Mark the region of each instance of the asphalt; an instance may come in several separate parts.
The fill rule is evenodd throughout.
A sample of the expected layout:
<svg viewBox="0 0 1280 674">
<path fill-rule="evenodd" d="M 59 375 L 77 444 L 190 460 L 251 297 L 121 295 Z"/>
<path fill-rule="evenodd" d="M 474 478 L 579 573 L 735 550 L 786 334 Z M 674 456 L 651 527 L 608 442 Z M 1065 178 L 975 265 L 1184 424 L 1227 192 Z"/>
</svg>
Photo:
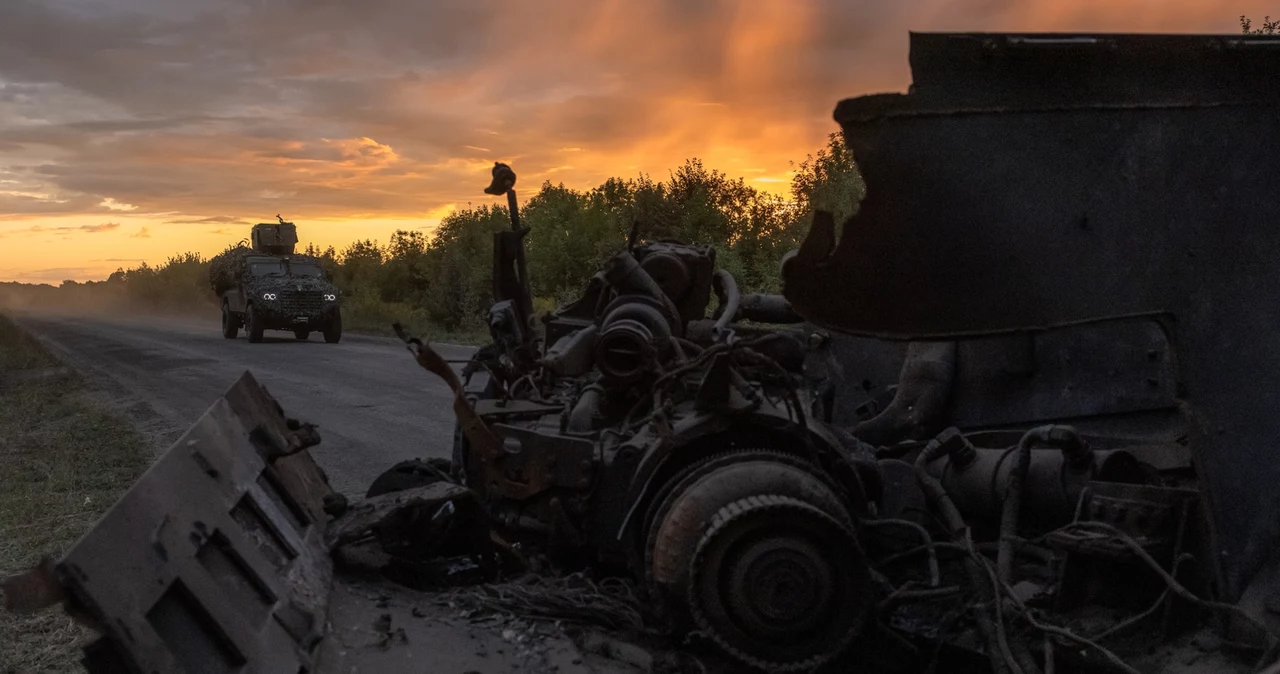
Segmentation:
<svg viewBox="0 0 1280 674">
<path fill-rule="evenodd" d="M 117 318 L 27 313 L 18 313 L 12 317 L 70 367 L 84 374 L 110 404 L 128 416 L 160 452 L 165 450 L 247 370 L 279 401 L 288 416 L 317 424 L 323 442 L 310 451 L 329 476 L 334 488 L 349 496 L 361 496 L 375 476 L 398 461 L 416 457 L 450 456 L 454 424 L 448 387 L 417 365 L 400 340 L 346 333 L 339 344 L 327 344 L 317 332 L 306 342 L 296 340 L 291 333 L 268 331 L 260 344 L 250 344 L 242 334 L 234 341 L 222 338 L 217 314 L 205 320 L 169 317 Z M 437 350 L 447 359 L 466 359 L 474 348 L 436 343 Z"/>
<path fill-rule="evenodd" d="M 242 334 L 235 341 L 222 338 L 217 314 L 205 320 L 169 317 L 123 318 L 7 311 L 10 316 L 46 346 L 69 367 L 83 374 L 106 403 L 128 416 L 160 453 L 175 442 L 246 370 L 262 383 L 291 417 L 318 424 L 323 442 L 309 451 L 326 472 L 335 490 L 358 498 L 379 473 L 404 458 L 451 455 L 454 423 L 451 394 L 443 382 L 418 367 L 400 340 L 347 333 L 338 344 L 326 344 L 318 333 L 302 343 L 286 332 L 268 333 L 261 344 L 249 344 Z M 387 584 L 340 578 L 335 587 L 330 613 L 332 634 L 321 656 L 319 672 L 399 672 L 434 671 L 485 674 L 516 671 L 567 674 L 640 674 L 636 667 L 581 651 L 550 622 L 534 630 L 530 621 L 510 620 L 479 624 L 412 591 Z M 378 617 L 393 618 L 404 633 L 404 643 L 390 649 L 373 630 Z M 469 346 L 433 344 L 444 358 L 464 360 L 475 350 Z"/>
</svg>

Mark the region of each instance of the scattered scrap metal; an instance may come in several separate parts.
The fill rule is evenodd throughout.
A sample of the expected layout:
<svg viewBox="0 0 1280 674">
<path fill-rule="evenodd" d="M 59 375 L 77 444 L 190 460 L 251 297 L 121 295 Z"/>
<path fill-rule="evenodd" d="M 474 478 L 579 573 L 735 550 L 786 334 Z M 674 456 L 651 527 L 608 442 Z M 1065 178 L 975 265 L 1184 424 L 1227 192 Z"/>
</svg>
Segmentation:
<svg viewBox="0 0 1280 674">
<path fill-rule="evenodd" d="M 519 644 L 538 622 L 566 626 L 584 655 L 602 655 L 644 672 L 856 672 L 1037 674 L 1060 672 L 1275 672 L 1280 653 L 1274 508 L 1275 446 L 1280 430 L 1272 405 L 1274 311 L 1249 294 L 1280 276 L 1269 253 L 1240 264 L 1200 254 L 1208 207 L 1162 196 L 1173 165 L 1196 178 L 1183 193 L 1222 196 L 1280 170 L 1274 115 L 1280 96 L 1255 85 L 1258 74 L 1280 75 L 1280 62 L 1255 56 L 1280 41 L 1186 36 L 913 35 L 913 93 L 845 101 L 836 112 L 865 175 L 869 197 L 838 238 L 832 214 L 819 211 L 802 246 L 783 261 L 784 296 L 743 294 L 710 246 L 643 240 L 639 225 L 575 300 L 543 318 L 534 314 L 512 169 L 497 163 L 487 193 L 508 198 L 513 228 L 495 235 L 491 342 L 458 373 L 427 344 L 395 327 L 416 362 L 451 388 L 458 422 L 451 459 L 412 460 L 390 468 L 353 504 L 335 496 L 306 453 L 316 430 L 292 421 L 246 376 L 62 559 L 6 584 L 10 606 L 29 609 L 61 601 L 105 635 L 88 659 L 160 672 L 207 662 L 266 671 L 322 671 L 326 589 L 369 570 L 400 583 L 417 617 L 431 605 L 500 625 Z M 1262 252 L 1275 250 L 1274 205 L 1233 210 L 1233 232 Z M 378 612 L 372 623 L 379 648 L 416 648 L 403 622 Z M 1255 131 L 1239 146 L 1203 137 L 1215 119 Z M 1154 221 L 1176 233 L 1177 245 L 1143 236 L 1140 251 L 1130 233 Z M 859 370 L 896 370 L 893 387 L 880 391 Z M 1139 274 L 1124 265 L 1141 253 L 1164 274 Z M 1219 153 L 1218 163 L 1187 159 L 1187 151 Z M 351 611 L 328 606 L 330 624 Z"/>
</svg>

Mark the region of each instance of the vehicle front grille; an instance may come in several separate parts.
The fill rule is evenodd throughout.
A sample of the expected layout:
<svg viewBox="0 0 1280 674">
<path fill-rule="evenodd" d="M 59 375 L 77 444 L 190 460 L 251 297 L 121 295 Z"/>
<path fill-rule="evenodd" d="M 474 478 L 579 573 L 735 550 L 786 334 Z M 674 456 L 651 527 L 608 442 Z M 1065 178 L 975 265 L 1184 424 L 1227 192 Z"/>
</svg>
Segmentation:
<svg viewBox="0 0 1280 674">
<path fill-rule="evenodd" d="M 287 290 L 279 293 L 280 306 L 283 313 L 292 316 L 315 316 L 320 314 L 325 305 L 323 293 L 319 291 L 297 291 Z"/>
</svg>

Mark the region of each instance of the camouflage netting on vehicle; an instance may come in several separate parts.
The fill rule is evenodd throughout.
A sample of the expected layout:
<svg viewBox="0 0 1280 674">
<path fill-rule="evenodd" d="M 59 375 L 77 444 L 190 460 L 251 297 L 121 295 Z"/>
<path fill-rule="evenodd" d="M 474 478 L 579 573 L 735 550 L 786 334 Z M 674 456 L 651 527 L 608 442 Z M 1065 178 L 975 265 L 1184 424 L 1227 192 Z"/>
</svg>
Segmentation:
<svg viewBox="0 0 1280 674">
<path fill-rule="evenodd" d="M 229 248 L 211 259 L 209 267 L 209 274 L 210 284 L 214 292 L 219 295 L 238 286 L 246 270 L 246 258 L 252 255 L 265 255 L 260 251 L 256 251 L 242 243 Z M 280 257 L 294 263 L 305 262 L 320 265 L 319 259 L 312 256 L 300 254 L 293 254 Z"/>
<path fill-rule="evenodd" d="M 211 286 L 214 292 L 220 295 L 238 285 L 245 269 L 245 259 L 247 255 L 254 253 L 252 249 L 242 244 L 229 248 L 211 259 L 209 267 L 209 277 Z"/>
</svg>

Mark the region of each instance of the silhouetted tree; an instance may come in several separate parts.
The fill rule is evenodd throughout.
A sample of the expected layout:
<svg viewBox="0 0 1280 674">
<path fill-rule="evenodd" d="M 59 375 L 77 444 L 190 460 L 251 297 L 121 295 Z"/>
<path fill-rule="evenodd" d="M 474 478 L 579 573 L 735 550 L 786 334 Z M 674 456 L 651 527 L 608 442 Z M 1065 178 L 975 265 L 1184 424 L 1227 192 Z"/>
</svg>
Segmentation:
<svg viewBox="0 0 1280 674">
<path fill-rule="evenodd" d="M 1241 28 L 1243 34 L 1272 35 L 1280 33 L 1280 19 L 1272 21 L 1269 15 L 1264 17 L 1261 27 L 1256 29 L 1252 28 L 1252 20 L 1241 14 L 1240 19 Z"/>
</svg>

